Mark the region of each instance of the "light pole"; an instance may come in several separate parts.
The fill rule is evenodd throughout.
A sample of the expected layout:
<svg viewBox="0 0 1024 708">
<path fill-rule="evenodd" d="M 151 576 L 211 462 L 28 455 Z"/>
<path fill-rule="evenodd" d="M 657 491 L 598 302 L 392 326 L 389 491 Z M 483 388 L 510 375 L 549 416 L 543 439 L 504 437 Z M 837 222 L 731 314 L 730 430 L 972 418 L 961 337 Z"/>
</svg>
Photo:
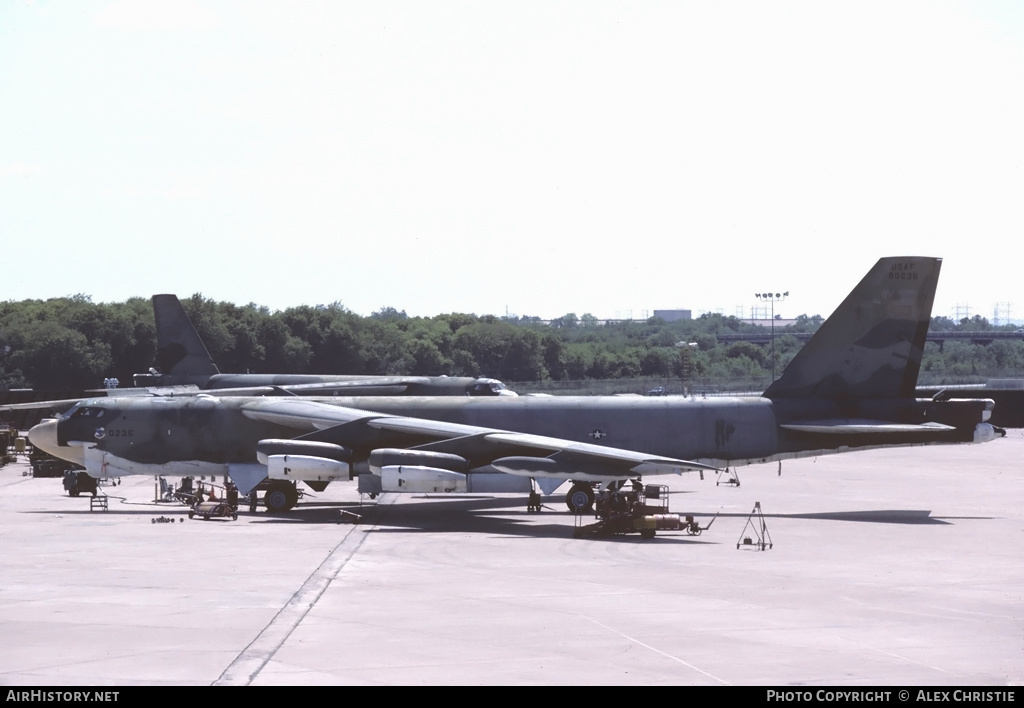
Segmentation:
<svg viewBox="0 0 1024 708">
<path fill-rule="evenodd" d="M 691 377 L 692 361 L 692 351 L 696 350 L 699 345 L 695 342 L 680 341 L 675 343 L 675 347 L 679 350 L 682 362 L 682 374 L 681 378 L 683 382 L 683 396 L 688 395 L 687 379 Z"/>
<path fill-rule="evenodd" d="M 775 359 L 774 336 L 774 323 L 775 319 L 774 308 L 775 301 L 784 301 L 790 293 L 787 291 L 783 293 L 775 293 L 769 292 L 759 293 L 755 293 L 755 297 L 759 300 L 771 303 L 771 333 L 770 337 L 771 343 L 771 351 L 770 355 L 771 361 L 771 379 L 773 383 L 775 379 Z"/>
</svg>

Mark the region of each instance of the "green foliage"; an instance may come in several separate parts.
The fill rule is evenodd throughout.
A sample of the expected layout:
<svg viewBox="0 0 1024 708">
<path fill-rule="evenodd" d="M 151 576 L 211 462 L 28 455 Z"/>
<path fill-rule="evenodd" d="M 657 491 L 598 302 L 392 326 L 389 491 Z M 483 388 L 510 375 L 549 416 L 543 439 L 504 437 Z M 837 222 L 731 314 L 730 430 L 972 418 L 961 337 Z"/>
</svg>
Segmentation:
<svg viewBox="0 0 1024 708">
<path fill-rule="evenodd" d="M 704 386 L 762 388 L 769 382 L 773 364 L 778 375 L 803 344 L 794 334 L 814 331 L 822 323 L 822 317 L 801 315 L 791 327 L 777 328 L 774 346 L 743 341 L 719 343 L 720 334 L 764 334 L 764 330 L 736 318 L 707 313 L 697 319 L 668 323 L 658 319 L 606 323 L 587 313 L 580 317 L 571 312 L 547 324 L 534 317 L 503 318 L 453 312 L 428 318 L 411 316 L 390 306 L 362 318 L 339 304 L 295 307 L 272 313 L 266 307 L 218 302 L 196 293 L 182 303 L 222 372 L 492 376 L 510 382 L 565 382 L 602 379 L 653 379 L 676 384 L 679 390 Z M 150 300 L 137 297 L 123 303 L 95 304 L 85 294 L 42 301 L 0 302 L 0 387 L 90 388 L 100 386 L 103 378 L 118 377 L 127 386 L 132 376 L 155 365 L 155 327 Z M 1020 376 L 1024 370 L 1024 340 L 996 340 L 986 345 L 957 341 L 927 345 L 922 366 L 922 381 L 944 383 L 971 378 Z M 1016 326 L 995 328 L 978 316 L 958 322 L 940 316 L 932 320 L 933 332 L 980 331 L 1018 331 Z"/>
<path fill-rule="evenodd" d="M 133 373 L 146 370 L 152 363 L 155 352 L 155 330 L 151 307 L 148 302 L 136 299 L 109 305 L 95 305 L 85 295 L 40 301 L 9 302 L 0 304 L 0 349 L 5 350 L 0 377 L 7 385 L 55 388 L 88 388 L 101 386 L 104 378 L 115 377 L 128 381 Z"/>
<path fill-rule="evenodd" d="M 489 323 L 479 322 L 461 327 L 453 339 L 453 347 L 459 354 L 455 360 L 458 375 L 476 376 L 481 375 L 507 380 L 540 380 L 546 377 L 541 337 L 535 330 L 499 321 Z"/>
<path fill-rule="evenodd" d="M 943 347 L 931 342 L 927 344 L 922 364 L 922 378 L 935 383 L 955 383 L 967 380 L 1013 377 L 1021 376 L 1024 371 L 1024 341 L 1016 340 L 996 340 L 987 345 L 975 344 L 965 341 L 947 341 Z"/>
<path fill-rule="evenodd" d="M 12 352 L 10 356 L 11 366 L 23 372 L 25 378 L 38 386 L 48 388 L 82 388 L 95 387 L 103 378 L 111 363 L 110 346 L 102 342 L 90 342 L 84 333 L 70 328 L 54 320 L 26 322 L 11 339 Z"/>
</svg>

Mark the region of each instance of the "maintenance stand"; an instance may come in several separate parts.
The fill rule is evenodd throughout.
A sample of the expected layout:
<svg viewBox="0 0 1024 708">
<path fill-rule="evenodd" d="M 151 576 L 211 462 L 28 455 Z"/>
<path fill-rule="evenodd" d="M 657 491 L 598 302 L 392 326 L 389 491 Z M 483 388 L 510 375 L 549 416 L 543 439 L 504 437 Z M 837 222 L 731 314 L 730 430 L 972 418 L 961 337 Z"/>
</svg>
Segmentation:
<svg viewBox="0 0 1024 708">
<path fill-rule="evenodd" d="M 620 534 L 639 533 L 643 539 L 652 539 L 658 530 L 685 530 L 688 535 L 699 535 L 704 530 L 710 527 L 714 520 L 705 527 L 699 526 L 691 516 L 682 517 L 669 513 L 669 488 L 665 485 L 642 485 L 635 481 L 628 487 L 601 490 L 595 500 L 595 524 L 581 525 L 581 516 L 576 516 L 575 538 L 590 536 L 602 538 Z"/>
</svg>

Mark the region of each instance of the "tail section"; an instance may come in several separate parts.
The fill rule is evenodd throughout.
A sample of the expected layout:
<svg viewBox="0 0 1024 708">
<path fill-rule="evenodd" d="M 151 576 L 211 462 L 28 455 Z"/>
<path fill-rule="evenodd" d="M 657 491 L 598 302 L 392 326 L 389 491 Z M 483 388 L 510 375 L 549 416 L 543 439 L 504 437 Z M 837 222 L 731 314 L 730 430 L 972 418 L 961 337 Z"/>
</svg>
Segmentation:
<svg viewBox="0 0 1024 708">
<path fill-rule="evenodd" d="M 157 332 L 157 361 L 162 373 L 185 376 L 190 375 L 212 376 L 219 373 L 198 333 L 186 313 L 176 295 L 170 294 L 160 294 L 152 297 Z"/>
<path fill-rule="evenodd" d="M 941 262 L 938 258 L 911 257 L 881 259 L 868 273 L 798 353 L 776 381 L 763 393 L 766 398 L 825 398 L 832 399 L 913 398 L 924 349 Z"/>
</svg>

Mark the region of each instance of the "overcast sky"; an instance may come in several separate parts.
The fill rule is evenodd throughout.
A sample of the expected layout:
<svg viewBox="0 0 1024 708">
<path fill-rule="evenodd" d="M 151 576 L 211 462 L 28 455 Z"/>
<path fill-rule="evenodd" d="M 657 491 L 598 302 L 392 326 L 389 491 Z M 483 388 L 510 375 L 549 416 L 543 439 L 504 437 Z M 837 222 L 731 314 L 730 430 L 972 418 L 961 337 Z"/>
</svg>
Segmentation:
<svg viewBox="0 0 1024 708">
<path fill-rule="evenodd" d="M 791 292 L 776 314 L 829 314 L 880 256 L 924 255 L 944 258 L 934 314 L 995 314 L 1024 316 L 1024 2 L 706 2 L 557 2 L 263 2 L 7 0 L 0 7 L 0 301 L 84 293 L 101 303 L 166 292 L 283 308 L 338 302 L 363 316 L 388 305 L 418 316 L 454 311 L 555 317 L 569 312 L 637 318 L 668 307 L 749 315 L 757 291 Z"/>
</svg>

